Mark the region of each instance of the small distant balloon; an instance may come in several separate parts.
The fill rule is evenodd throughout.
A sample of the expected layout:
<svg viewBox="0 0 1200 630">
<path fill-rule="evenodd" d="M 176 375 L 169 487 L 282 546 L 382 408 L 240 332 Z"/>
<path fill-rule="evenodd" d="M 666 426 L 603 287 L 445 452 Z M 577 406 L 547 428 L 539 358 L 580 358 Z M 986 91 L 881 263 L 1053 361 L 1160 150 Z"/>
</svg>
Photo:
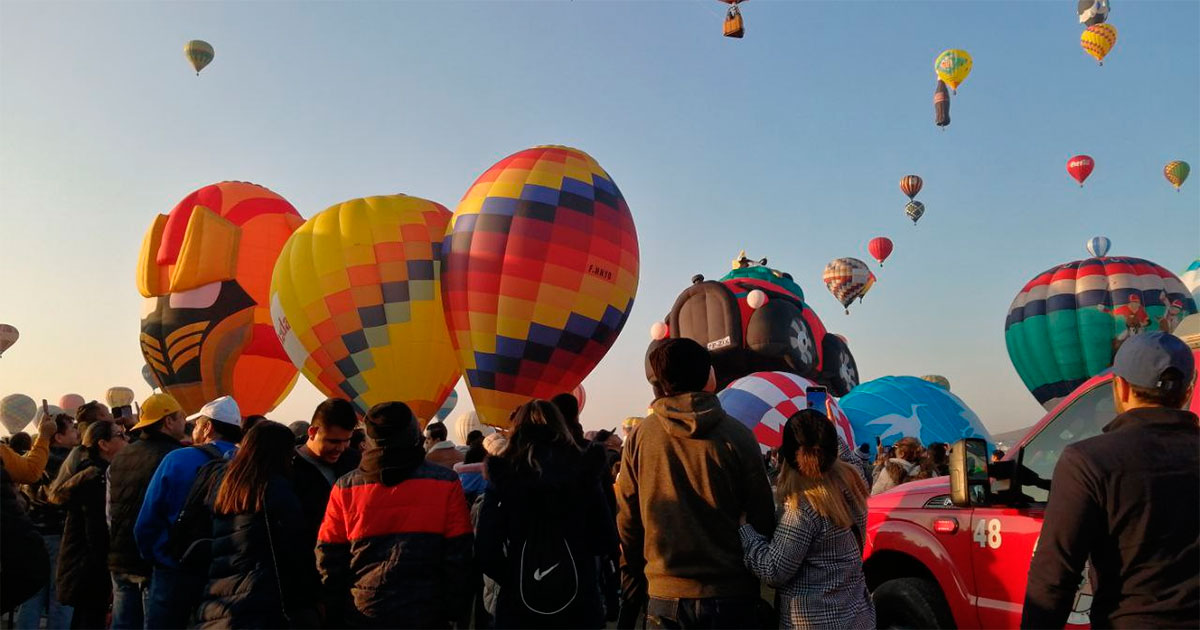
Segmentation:
<svg viewBox="0 0 1200 630">
<path fill-rule="evenodd" d="M 1071 177 L 1077 181 L 1082 189 L 1084 181 L 1089 177 L 1093 170 L 1095 165 L 1094 161 L 1090 156 L 1084 155 L 1076 155 L 1068 160 L 1066 165 L 1067 171 Z"/>
<path fill-rule="evenodd" d="M 972 70 L 973 62 L 972 58 L 967 51 L 958 49 L 949 49 L 939 54 L 935 61 L 934 67 L 938 78 L 942 81 L 955 93 L 958 86 L 965 80 Z"/>
<path fill-rule="evenodd" d="M 1168 163 L 1164 168 L 1164 176 L 1174 187 L 1178 191 L 1190 173 L 1190 167 L 1188 162 L 1176 160 Z"/>
<path fill-rule="evenodd" d="M 906 215 L 911 219 L 914 225 L 918 222 L 925 212 L 925 207 L 922 202 L 914 200 L 906 204 L 905 211 Z"/>
<path fill-rule="evenodd" d="M 1102 236 L 1096 236 L 1088 240 L 1086 247 L 1089 253 L 1094 257 L 1100 258 L 1105 256 L 1109 250 L 1111 245 L 1111 242 L 1109 238 Z"/>
<path fill-rule="evenodd" d="M 921 379 L 934 384 L 948 391 L 951 389 L 949 380 L 945 376 L 933 374 L 920 376 Z"/>
<path fill-rule="evenodd" d="M 192 40 L 185 44 L 184 50 L 185 55 L 189 62 L 195 70 L 198 77 L 201 70 L 205 68 L 214 59 L 214 49 L 210 44 L 202 40 Z"/>
<path fill-rule="evenodd" d="M 71 393 L 61 396 L 58 402 L 58 406 L 62 408 L 67 414 L 74 415 L 77 409 L 82 406 L 87 402 L 82 396 L 78 394 Z"/>
<path fill-rule="evenodd" d="M 911 201 L 919 193 L 923 186 L 923 181 L 921 177 L 917 175 L 904 175 L 900 181 L 900 189 Z"/>
<path fill-rule="evenodd" d="M 1080 41 L 1082 48 L 1091 56 L 1096 59 L 1099 65 L 1103 65 L 1103 60 L 1115 45 L 1117 38 L 1117 29 L 1110 24 L 1096 24 L 1088 27 L 1082 34 Z"/>
<path fill-rule="evenodd" d="M 456 406 L 459 398 L 457 392 L 452 388 L 450 393 L 436 413 L 436 419 L 439 421 L 444 421 L 450 414 Z"/>
<path fill-rule="evenodd" d="M 141 374 L 144 380 L 153 390 L 161 387 L 155 379 L 154 373 L 148 364 L 144 364 L 141 371 Z"/>
<path fill-rule="evenodd" d="M 892 241 L 886 237 L 875 237 L 868 242 L 868 250 L 871 256 L 878 261 L 881 267 L 882 267 L 885 260 L 889 257 L 893 250 L 894 246 Z"/>
<path fill-rule="evenodd" d="M 109 388 L 106 393 L 106 402 L 110 408 L 126 407 L 132 405 L 134 400 L 134 392 L 130 388 L 122 386 L 115 386 Z"/>
<path fill-rule="evenodd" d="M 823 280 L 829 291 L 843 306 L 847 314 L 849 305 L 856 299 L 860 299 L 870 288 L 874 281 L 874 277 L 865 263 L 859 259 L 847 257 L 836 259 L 827 264 L 823 274 Z"/>
<path fill-rule="evenodd" d="M 577 399 L 579 411 L 582 412 L 586 403 L 586 391 L 581 383 L 570 393 Z"/>
<path fill-rule="evenodd" d="M 15 434 L 25 428 L 34 418 L 38 410 L 37 403 L 29 396 L 17 393 L 6 396 L 0 400 L 0 422 L 8 432 L 9 435 Z"/>
<path fill-rule="evenodd" d="M 0 324 L 0 356 L 17 342 L 19 338 L 19 333 L 18 329 L 8 324 Z"/>
<path fill-rule="evenodd" d="M 1079 23 L 1091 26 L 1105 22 L 1109 12 L 1109 0 L 1078 0 L 1077 7 L 1077 11 L 1079 18 Z"/>
</svg>

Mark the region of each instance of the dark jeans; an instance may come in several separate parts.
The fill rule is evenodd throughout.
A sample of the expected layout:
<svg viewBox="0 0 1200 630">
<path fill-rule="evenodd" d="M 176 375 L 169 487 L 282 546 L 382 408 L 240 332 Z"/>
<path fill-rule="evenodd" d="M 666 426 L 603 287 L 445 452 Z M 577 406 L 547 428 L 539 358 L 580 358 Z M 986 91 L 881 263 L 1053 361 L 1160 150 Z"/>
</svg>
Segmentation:
<svg viewBox="0 0 1200 630">
<path fill-rule="evenodd" d="M 171 567 L 156 565 L 153 571 L 145 613 L 145 629 L 150 630 L 175 630 L 189 627 L 189 621 L 198 606 L 207 582 L 207 576 L 200 576 Z"/>
<path fill-rule="evenodd" d="M 694 629 L 717 630 L 734 630 L 744 628 L 761 628 L 759 599 L 755 598 L 660 599 L 651 597 L 647 604 L 646 628 L 670 630 L 689 630 Z"/>
<path fill-rule="evenodd" d="M 14 627 L 18 630 L 37 630 L 40 626 L 43 612 L 47 612 L 47 628 L 68 628 L 73 614 L 72 607 L 63 605 L 56 600 L 57 561 L 62 535 L 42 535 L 49 558 L 50 579 L 47 585 L 17 609 Z"/>
<path fill-rule="evenodd" d="M 144 627 L 145 611 L 149 602 L 149 590 L 151 579 L 143 576 L 123 573 L 111 573 L 114 592 L 112 630 L 140 630 Z"/>
<path fill-rule="evenodd" d="M 70 626 L 71 630 L 104 630 L 107 625 L 107 618 L 108 608 L 105 604 L 104 606 L 94 606 L 74 607 L 71 624 Z"/>
</svg>

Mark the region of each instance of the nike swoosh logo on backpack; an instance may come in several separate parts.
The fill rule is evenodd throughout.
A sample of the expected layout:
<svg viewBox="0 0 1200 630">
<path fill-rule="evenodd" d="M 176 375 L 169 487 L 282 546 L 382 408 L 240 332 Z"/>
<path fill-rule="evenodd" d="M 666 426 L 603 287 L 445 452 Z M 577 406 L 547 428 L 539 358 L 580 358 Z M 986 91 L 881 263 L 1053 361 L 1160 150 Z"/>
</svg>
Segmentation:
<svg viewBox="0 0 1200 630">
<path fill-rule="evenodd" d="M 535 581 L 540 581 L 557 567 L 560 563 L 557 563 L 544 570 L 534 570 L 533 577 Z"/>
</svg>

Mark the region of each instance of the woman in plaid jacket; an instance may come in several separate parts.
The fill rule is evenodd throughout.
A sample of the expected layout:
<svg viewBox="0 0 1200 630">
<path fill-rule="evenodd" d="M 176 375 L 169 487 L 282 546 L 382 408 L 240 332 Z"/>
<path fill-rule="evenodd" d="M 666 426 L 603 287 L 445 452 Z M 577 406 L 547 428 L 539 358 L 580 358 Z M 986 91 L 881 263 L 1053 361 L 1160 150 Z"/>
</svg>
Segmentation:
<svg viewBox="0 0 1200 630">
<path fill-rule="evenodd" d="M 746 566 L 756 575 L 777 589 L 780 624 L 782 628 L 808 629 L 812 628 L 867 629 L 875 627 L 875 614 L 864 579 L 861 560 L 862 538 L 865 529 L 868 489 L 860 471 L 852 465 L 839 459 L 839 440 L 833 423 L 817 411 L 805 409 L 790 417 L 784 430 L 776 498 L 784 509 L 772 539 L 763 538 L 751 525 L 744 524 L 740 530 Z"/>
</svg>

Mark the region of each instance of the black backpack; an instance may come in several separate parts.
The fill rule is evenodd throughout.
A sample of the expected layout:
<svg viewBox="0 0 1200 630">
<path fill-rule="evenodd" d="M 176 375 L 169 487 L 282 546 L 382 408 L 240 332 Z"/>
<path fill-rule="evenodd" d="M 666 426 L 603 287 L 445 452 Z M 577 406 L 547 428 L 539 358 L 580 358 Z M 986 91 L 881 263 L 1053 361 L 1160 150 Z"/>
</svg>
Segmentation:
<svg viewBox="0 0 1200 630">
<path fill-rule="evenodd" d="M 535 510 L 536 514 L 524 514 L 519 527 L 510 529 L 510 534 L 515 529 L 525 530 L 523 536 L 509 538 L 508 548 L 516 574 L 515 587 L 518 592 L 515 601 L 525 610 L 535 615 L 550 616 L 564 613 L 580 595 L 580 569 L 593 570 L 594 559 L 588 551 L 574 549 L 567 535 L 569 527 L 564 518 L 567 514 L 560 510 Z"/>
<path fill-rule="evenodd" d="M 196 573 L 206 573 L 211 560 L 212 526 L 212 515 L 208 499 L 226 463 L 222 452 L 215 445 L 208 444 L 198 448 L 210 458 L 198 471 L 196 478 L 190 488 L 182 508 L 168 531 L 167 552 L 179 565 L 181 569 Z"/>
</svg>

